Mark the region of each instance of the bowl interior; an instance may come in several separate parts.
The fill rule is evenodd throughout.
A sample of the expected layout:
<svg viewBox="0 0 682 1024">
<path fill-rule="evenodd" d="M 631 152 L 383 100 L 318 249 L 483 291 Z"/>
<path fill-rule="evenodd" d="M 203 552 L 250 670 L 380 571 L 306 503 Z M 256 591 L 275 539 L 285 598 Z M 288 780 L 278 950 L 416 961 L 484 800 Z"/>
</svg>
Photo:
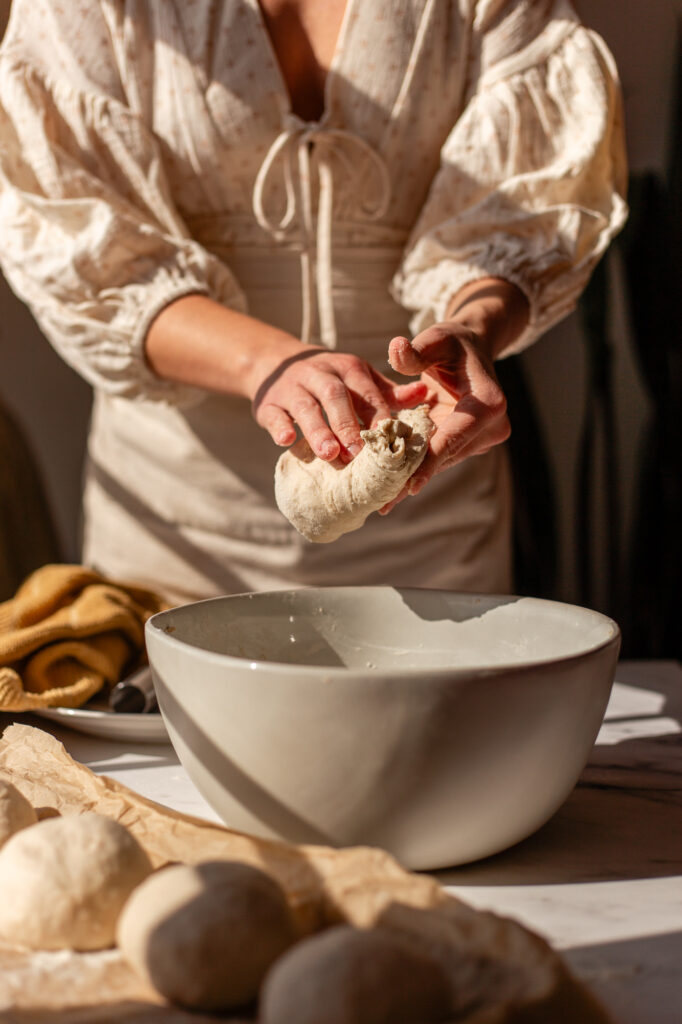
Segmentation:
<svg viewBox="0 0 682 1024">
<path fill-rule="evenodd" d="M 534 598 L 462 594 L 443 591 L 385 587 L 344 587 L 340 588 L 314 588 L 220 597 L 176 608 L 155 615 L 148 626 L 162 631 L 173 641 L 219 655 L 259 662 L 318 667 L 381 670 L 470 669 L 544 662 L 584 654 L 618 637 L 618 626 L 606 616 L 581 607 Z"/>
</svg>

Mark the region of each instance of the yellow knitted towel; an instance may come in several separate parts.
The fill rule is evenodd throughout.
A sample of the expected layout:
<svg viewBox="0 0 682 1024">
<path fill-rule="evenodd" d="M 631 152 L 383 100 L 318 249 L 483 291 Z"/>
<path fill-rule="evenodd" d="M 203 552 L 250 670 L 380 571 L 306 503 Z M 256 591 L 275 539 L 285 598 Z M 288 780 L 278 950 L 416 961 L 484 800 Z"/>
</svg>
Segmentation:
<svg viewBox="0 0 682 1024">
<path fill-rule="evenodd" d="M 144 623 L 152 614 L 169 606 L 160 596 L 143 588 L 113 582 L 82 566 L 51 564 L 38 569 L 25 580 L 12 599 L 0 604 L 0 711 L 26 711 L 51 706 L 77 707 L 84 703 L 106 684 L 115 685 L 126 667 L 135 667 L 144 654 Z"/>
</svg>

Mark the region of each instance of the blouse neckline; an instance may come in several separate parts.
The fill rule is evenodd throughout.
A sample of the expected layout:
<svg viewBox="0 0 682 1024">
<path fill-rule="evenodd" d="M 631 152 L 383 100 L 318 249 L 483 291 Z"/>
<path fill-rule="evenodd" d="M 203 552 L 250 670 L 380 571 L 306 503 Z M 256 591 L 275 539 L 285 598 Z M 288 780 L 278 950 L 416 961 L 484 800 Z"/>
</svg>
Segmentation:
<svg viewBox="0 0 682 1024">
<path fill-rule="evenodd" d="M 273 88 L 282 99 L 284 119 L 288 121 L 294 120 L 315 127 L 322 127 L 329 123 L 332 117 L 333 86 L 335 77 L 339 74 L 345 52 L 351 23 L 357 20 L 362 9 L 362 3 L 358 3 L 358 8 L 356 13 L 356 0 L 347 0 L 329 66 L 325 75 L 323 89 L 323 109 L 319 119 L 310 121 L 303 119 L 294 111 L 291 94 L 283 72 L 281 64 L 265 20 L 264 15 L 258 0 L 248 0 L 257 15 L 258 29 L 270 59 L 267 63 L 274 81 Z"/>
</svg>

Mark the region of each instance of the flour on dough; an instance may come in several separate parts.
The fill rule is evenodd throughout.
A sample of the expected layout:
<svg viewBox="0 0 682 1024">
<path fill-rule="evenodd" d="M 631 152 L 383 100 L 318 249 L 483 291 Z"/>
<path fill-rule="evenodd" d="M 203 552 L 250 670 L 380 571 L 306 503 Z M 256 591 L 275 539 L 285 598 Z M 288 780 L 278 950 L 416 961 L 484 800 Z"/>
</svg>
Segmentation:
<svg viewBox="0 0 682 1024">
<path fill-rule="evenodd" d="M 344 464 L 339 460 L 329 463 L 316 457 L 305 439 L 301 440 L 279 458 L 275 472 L 275 496 L 279 509 L 301 534 L 309 540 L 324 543 L 336 540 L 343 534 L 361 527 L 368 516 L 396 497 L 425 457 L 430 437 L 435 428 L 425 404 L 414 409 L 401 411 L 394 417 L 380 421 L 374 428 L 361 431 L 365 446 L 350 463 Z"/>
<path fill-rule="evenodd" d="M 34 950 L 54 950 L 58 949 L 95 950 L 113 945 L 118 916 L 129 894 L 153 869 L 145 851 L 123 825 L 114 820 L 92 812 L 46 819 L 12 834 L 0 851 L 0 941 Z"/>
</svg>

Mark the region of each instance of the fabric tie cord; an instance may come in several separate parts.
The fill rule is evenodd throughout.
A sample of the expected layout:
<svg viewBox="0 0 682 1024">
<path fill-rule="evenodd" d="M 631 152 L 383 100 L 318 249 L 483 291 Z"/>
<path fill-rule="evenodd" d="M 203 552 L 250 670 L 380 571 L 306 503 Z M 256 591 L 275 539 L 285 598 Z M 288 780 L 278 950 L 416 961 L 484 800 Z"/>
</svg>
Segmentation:
<svg viewBox="0 0 682 1024">
<path fill-rule="evenodd" d="M 293 221 L 298 218 L 302 235 L 301 265 L 302 285 L 302 316 L 301 341 L 310 343 L 313 331 L 314 291 L 318 313 L 320 342 L 327 348 L 336 348 L 336 333 L 332 289 L 332 228 L 334 193 L 334 165 L 341 168 L 355 186 L 357 210 L 370 220 L 377 220 L 385 214 L 390 200 L 391 188 L 389 173 L 384 161 L 366 141 L 351 132 L 309 123 L 291 115 L 281 133 L 276 137 L 263 161 L 255 181 L 253 193 L 253 208 L 258 224 L 279 240 L 284 240 Z M 281 173 L 286 199 L 284 213 L 278 221 L 266 211 L 267 199 L 273 176 Z M 368 165 L 372 171 L 371 175 L 362 173 Z M 317 212 L 313 199 L 317 190 Z M 357 156 L 368 158 L 357 163 Z"/>
</svg>

